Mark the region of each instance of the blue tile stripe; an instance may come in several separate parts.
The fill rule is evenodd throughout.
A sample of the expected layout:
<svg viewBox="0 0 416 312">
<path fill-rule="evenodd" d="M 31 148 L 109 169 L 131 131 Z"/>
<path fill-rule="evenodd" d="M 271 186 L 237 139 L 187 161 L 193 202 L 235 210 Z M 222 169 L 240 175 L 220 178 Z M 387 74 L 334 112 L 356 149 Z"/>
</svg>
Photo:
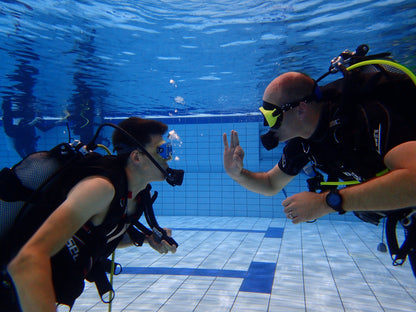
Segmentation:
<svg viewBox="0 0 416 312">
<path fill-rule="evenodd" d="M 283 236 L 284 228 L 269 227 L 267 231 L 266 232 L 264 237 L 269 238 L 282 238 Z"/>
<path fill-rule="evenodd" d="M 270 294 L 271 293 L 274 277 L 276 267 L 276 263 L 258 262 L 252 262 L 248 270 L 247 275 L 242 284 L 239 291 L 249 292 L 253 292 Z"/>
<path fill-rule="evenodd" d="M 171 228 L 173 232 L 174 231 L 179 231 L 177 230 L 186 231 L 197 231 L 204 232 L 202 231 L 219 232 L 235 232 L 254 233 L 267 233 L 267 231 L 263 230 L 256 230 L 236 229 L 226 229 L 208 228 Z"/>
<path fill-rule="evenodd" d="M 206 228 L 172 228 L 173 231 L 203 231 L 224 232 L 233 232 L 252 233 L 263 233 L 266 235 L 263 237 L 272 238 L 282 238 L 283 236 L 284 228 L 276 227 L 270 227 L 266 230 L 259 230 L 237 229 L 228 229 Z"/>
<path fill-rule="evenodd" d="M 215 277 L 242 278 L 243 280 L 239 291 L 271 294 L 275 271 L 277 263 L 261 262 L 252 262 L 250 265 L 248 271 L 236 270 L 209 269 L 189 268 L 150 267 L 123 267 L 121 274 L 135 274 L 174 275 L 196 276 Z M 239 232 L 260 233 L 264 233 L 264 237 L 271 238 L 282 238 L 283 236 L 284 228 L 270 227 L 266 230 L 251 230 L 229 229 L 211 229 L 189 228 L 175 228 L 172 230 L 197 231 L 216 231 Z"/>
</svg>

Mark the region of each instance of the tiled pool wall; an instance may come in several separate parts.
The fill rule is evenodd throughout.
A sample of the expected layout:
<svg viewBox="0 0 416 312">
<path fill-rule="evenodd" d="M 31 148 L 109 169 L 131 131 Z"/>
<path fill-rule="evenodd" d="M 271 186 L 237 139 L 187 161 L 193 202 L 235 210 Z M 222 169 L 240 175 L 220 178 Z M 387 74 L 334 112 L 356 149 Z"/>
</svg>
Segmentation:
<svg viewBox="0 0 416 312">
<path fill-rule="evenodd" d="M 223 168 L 223 133 L 227 133 L 229 139 L 231 129 L 239 133 L 240 144 L 245 151 L 244 168 L 253 171 L 268 171 L 279 161 L 283 144 L 273 151 L 268 151 L 261 145 L 260 134 L 265 131 L 259 116 L 221 116 L 219 117 L 191 117 L 155 118 L 169 125 L 169 130 L 174 130 L 181 139 L 174 144 L 174 152 L 177 160 L 169 162 L 171 167 L 185 170 L 185 177 L 182 185 L 173 187 L 165 182 L 157 182 L 152 184 L 153 190 L 159 193 L 158 198 L 154 205 L 156 215 L 171 216 L 222 216 L 245 217 L 285 217 L 281 203 L 285 196 L 284 191 L 270 198 L 246 190 L 233 181 L 225 172 Z M 60 143 L 68 141 L 68 134 L 66 126 L 58 126 L 46 132 L 37 131 L 40 138 L 38 142 L 38 150 L 47 150 Z M 10 140 L 5 135 L 1 126 L 0 143 L 3 147 L 0 156 L 2 167 L 9 167 L 21 159 L 14 150 Z M 285 189 L 287 196 L 307 190 L 306 175 L 301 174 L 292 181 Z M 352 214 L 339 215 L 334 213 L 322 218 L 337 220 L 360 221 Z M 104 137 L 110 138 L 113 129 L 108 127 L 104 129 Z M 120 120 L 110 120 L 105 121 L 117 124 Z"/>
</svg>

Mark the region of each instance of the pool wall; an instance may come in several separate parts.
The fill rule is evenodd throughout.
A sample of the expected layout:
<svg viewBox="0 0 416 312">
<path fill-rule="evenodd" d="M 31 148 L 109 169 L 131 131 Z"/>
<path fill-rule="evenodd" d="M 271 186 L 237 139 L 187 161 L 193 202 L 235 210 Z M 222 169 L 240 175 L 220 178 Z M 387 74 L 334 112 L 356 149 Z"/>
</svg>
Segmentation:
<svg viewBox="0 0 416 312">
<path fill-rule="evenodd" d="M 283 144 L 273 151 L 267 151 L 261 144 L 260 135 L 265 130 L 258 115 L 245 116 L 155 118 L 168 124 L 170 130 L 175 130 L 181 140 L 174 143 L 174 155 L 178 159 L 170 162 L 171 167 L 185 170 L 185 177 L 182 185 L 173 187 L 165 182 L 157 182 L 152 184 L 153 190 L 159 193 L 158 198 L 154 205 L 156 215 L 173 216 L 221 216 L 244 217 L 285 217 L 281 203 L 285 196 L 283 192 L 271 197 L 265 196 L 248 191 L 233 181 L 225 172 L 223 168 L 223 133 L 227 133 L 229 139 L 231 129 L 239 133 L 240 144 L 245 151 L 244 168 L 253 171 L 268 171 L 279 161 Z M 38 142 L 38 150 L 47 150 L 60 143 L 68 141 L 68 135 L 66 127 L 60 125 L 45 133 L 38 131 L 40 138 Z M 0 153 L 0 159 L 3 165 L 9 167 L 21 159 L 13 149 L 11 142 L 1 128 L 0 143 L 4 147 Z M 293 180 L 285 189 L 287 196 L 307 190 L 306 175 L 302 173 Z M 341 216 L 334 213 L 322 218 L 339 220 L 360 221 L 351 212 Z M 112 128 L 105 128 L 103 137 L 111 137 Z M 107 122 L 117 123 L 121 120 L 107 119 Z"/>
</svg>

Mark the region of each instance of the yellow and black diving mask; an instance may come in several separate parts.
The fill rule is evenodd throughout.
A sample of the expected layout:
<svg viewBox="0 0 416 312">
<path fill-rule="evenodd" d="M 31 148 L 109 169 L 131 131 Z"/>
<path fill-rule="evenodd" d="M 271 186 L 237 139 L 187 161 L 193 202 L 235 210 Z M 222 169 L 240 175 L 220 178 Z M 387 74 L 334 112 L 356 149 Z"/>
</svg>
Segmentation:
<svg viewBox="0 0 416 312">
<path fill-rule="evenodd" d="M 264 125 L 274 129 L 279 129 L 283 120 L 283 113 L 288 111 L 298 106 L 299 106 L 300 102 L 287 103 L 281 107 L 279 107 L 268 102 L 264 101 L 263 102 L 263 106 L 259 108 L 259 109 L 263 115 L 264 119 Z"/>
<path fill-rule="evenodd" d="M 263 101 L 263 106 L 259 108 L 259 109 L 263 115 L 264 119 L 264 126 L 268 126 L 271 128 L 269 132 L 260 136 L 262 144 L 268 151 L 277 147 L 279 143 L 279 139 L 277 134 L 275 130 L 279 129 L 282 123 L 283 119 L 283 113 L 292 109 L 298 106 L 301 102 L 295 102 L 286 104 L 281 107 L 276 106 L 268 102 Z"/>
</svg>

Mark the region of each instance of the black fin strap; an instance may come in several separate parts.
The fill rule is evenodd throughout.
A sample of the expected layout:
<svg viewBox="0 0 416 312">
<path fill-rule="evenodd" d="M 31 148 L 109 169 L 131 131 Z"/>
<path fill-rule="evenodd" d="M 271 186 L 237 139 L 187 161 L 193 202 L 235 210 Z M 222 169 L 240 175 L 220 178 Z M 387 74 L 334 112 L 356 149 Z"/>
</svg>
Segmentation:
<svg viewBox="0 0 416 312">
<path fill-rule="evenodd" d="M 107 277 L 105 269 L 105 263 L 101 262 L 96 262 L 93 266 L 91 270 L 87 276 L 87 280 L 95 283 L 96 287 L 101 299 L 105 303 L 110 303 L 114 298 L 114 290 L 112 286 Z"/>
<path fill-rule="evenodd" d="M 416 278 L 416 250 L 414 247 L 409 253 L 408 255 L 410 264 L 414 275 Z"/>
<path fill-rule="evenodd" d="M 108 259 L 104 260 L 104 264 L 103 262 L 105 272 L 111 274 L 112 264 L 112 260 Z M 120 263 L 114 262 L 114 270 L 113 274 L 115 275 L 119 275 L 122 271 L 122 266 Z"/>
<path fill-rule="evenodd" d="M 404 226 L 405 235 L 405 239 L 402 245 L 399 247 L 397 239 L 396 231 L 396 227 L 399 220 L 397 216 L 391 216 L 387 218 L 386 227 L 386 236 L 390 254 L 392 258 L 394 266 L 403 265 L 405 261 L 408 254 L 409 254 L 413 248 L 413 252 L 416 245 L 416 225 L 414 221 L 408 226 Z"/>
<path fill-rule="evenodd" d="M 402 260 L 401 264 L 399 265 L 403 264 L 406 256 L 405 255 L 404 260 L 402 255 L 399 255 L 400 251 L 400 249 L 398 245 L 396 234 L 396 228 L 398 221 L 399 220 L 395 217 L 392 216 L 387 218 L 386 225 L 385 224 L 386 230 L 386 237 L 390 255 L 393 260 L 393 265 L 398 265 L 398 259 Z"/>
</svg>

